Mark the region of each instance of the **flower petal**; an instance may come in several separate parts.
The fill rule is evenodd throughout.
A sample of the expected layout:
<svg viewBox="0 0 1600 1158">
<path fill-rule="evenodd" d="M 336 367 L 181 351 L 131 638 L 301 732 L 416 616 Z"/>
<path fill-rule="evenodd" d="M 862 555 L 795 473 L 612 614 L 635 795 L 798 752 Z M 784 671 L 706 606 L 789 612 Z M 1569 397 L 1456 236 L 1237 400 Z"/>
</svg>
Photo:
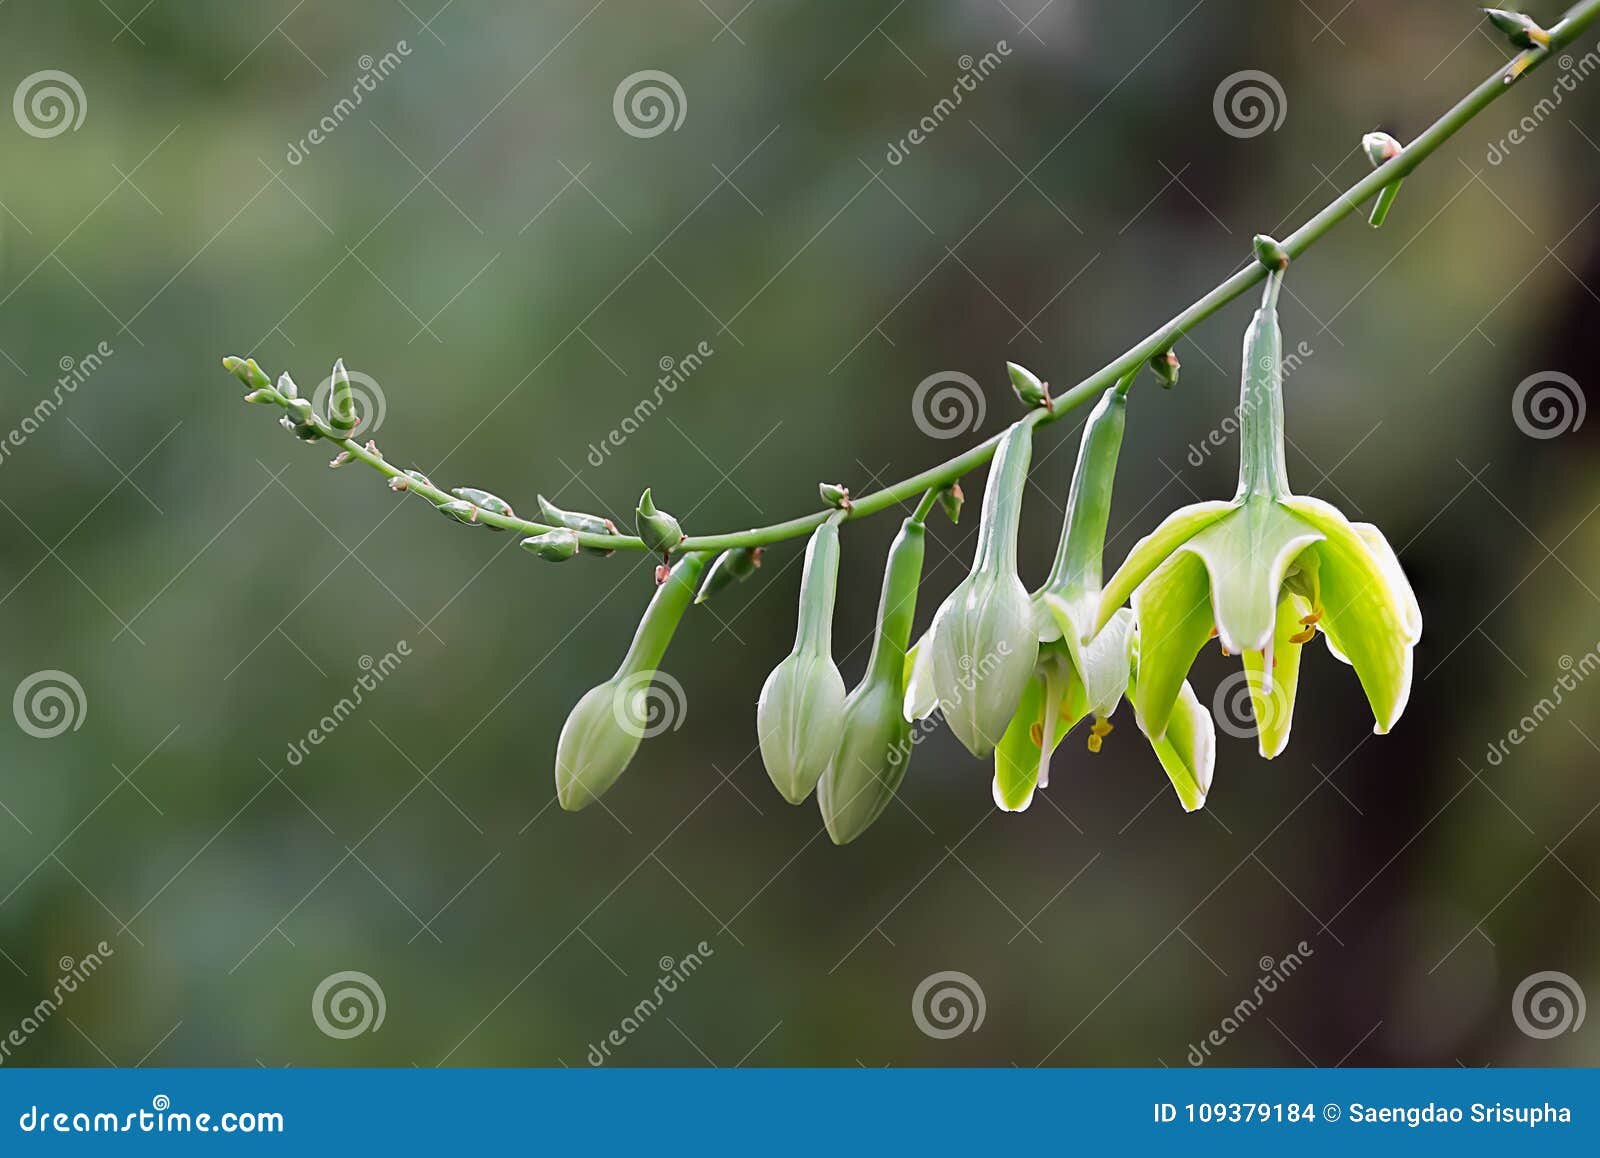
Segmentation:
<svg viewBox="0 0 1600 1158">
<path fill-rule="evenodd" d="M 1186 812 L 1193 812 L 1204 806 L 1213 778 L 1215 758 L 1215 727 L 1211 716 L 1200 702 L 1186 680 L 1182 685 L 1165 737 L 1150 742 Z M 1129 695 L 1135 695 L 1135 684 L 1130 682 Z"/>
<path fill-rule="evenodd" d="M 1353 527 L 1366 543 L 1381 566 L 1388 581 L 1391 592 L 1404 611 L 1408 639 L 1413 645 L 1420 640 L 1422 629 L 1420 605 L 1392 547 L 1379 529 L 1371 523 L 1351 523 Z"/>
<path fill-rule="evenodd" d="M 1199 651 L 1210 637 L 1212 618 L 1206 567 L 1199 556 L 1188 551 L 1173 554 L 1133 594 L 1133 610 L 1138 623 L 1140 677 L 1134 702 L 1141 728 L 1153 739 L 1163 738 L 1187 673 Z"/>
<path fill-rule="evenodd" d="M 995 750 L 995 771 L 992 790 L 996 805 L 1004 811 L 1021 812 L 1031 804 L 1037 784 L 1040 759 L 1040 746 L 1033 741 L 1034 726 L 1042 726 L 1044 683 L 1043 678 L 1035 678 L 1027 685 L 1015 714 Z"/>
<path fill-rule="evenodd" d="M 1215 522 L 1179 548 L 1203 558 L 1211 581 L 1211 601 L 1222 646 L 1233 653 L 1265 649 L 1272 635 L 1278 594 L 1289 565 L 1302 550 L 1323 538 L 1322 533 L 1272 499 L 1256 498 L 1246 502 L 1237 513 Z"/>
<path fill-rule="evenodd" d="M 1154 530 L 1137 543 L 1102 591 L 1099 605 L 1098 624 L 1109 622 L 1114 611 L 1128 601 L 1134 590 L 1148 578 L 1179 546 L 1235 508 L 1236 504 L 1222 501 L 1209 501 L 1183 507 L 1172 513 Z"/>
<path fill-rule="evenodd" d="M 1387 552 L 1377 552 L 1366 537 L 1335 508 L 1319 500 L 1298 496 L 1285 501 L 1301 516 L 1318 527 L 1327 537 L 1313 548 L 1317 552 L 1324 617 L 1319 626 L 1327 633 L 1329 648 L 1352 664 L 1374 711 L 1376 733 L 1385 734 L 1400 717 L 1409 698 L 1413 671 L 1412 646 L 1420 629 L 1420 613 L 1413 618 L 1409 600 L 1393 584 Z"/>
<path fill-rule="evenodd" d="M 929 635 L 925 633 L 906 654 L 904 669 L 905 688 L 903 714 L 908 721 L 918 721 L 928 718 L 937 707 L 937 697 L 932 678 L 932 665 L 927 644 Z"/>
<path fill-rule="evenodd" d="M 1242 659 L 1248 685 L 1260 753 L 1263 758 L 1272 759 L 1284 750 L 1290 736 L 1302 648 L 1301 644 L 1291 642 L 1289 638 L 1305 630 L 1301 619 L 1311 611 L 1309 601 L 1285 590 L 1279 599 L 1274 634 L 1268 651 L 1244 651 Z"/>
</svg>

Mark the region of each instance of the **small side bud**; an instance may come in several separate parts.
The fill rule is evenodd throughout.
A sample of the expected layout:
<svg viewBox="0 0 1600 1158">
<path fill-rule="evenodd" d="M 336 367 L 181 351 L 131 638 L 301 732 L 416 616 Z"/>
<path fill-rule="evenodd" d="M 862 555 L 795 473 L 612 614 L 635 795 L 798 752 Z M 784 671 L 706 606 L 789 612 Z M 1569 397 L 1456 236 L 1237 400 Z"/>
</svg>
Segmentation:
<svg viewBox="0 0 1600 1158">
<path fill-rule="evenodd" d="M 351 456 L 349 452 L 341 450 L 329 463 L 329 468 L 336 469 L 351 461 Z"/>
<path fill-rule="evenodd" d="M 408 491 L 411 480 L 406 475 L 402 475 L 391 477 L 388 481 L 388 485 L 391 490 L 398 493 Z"/>
<path fill-rule="evenodd" d="M 281 394 L 270 388 L 250 391 L 245 397 L 245 402 L 259 404 L 278 404 Z"/>
<path fill-rule="evenodd" d="M 1373 132 L 1365 135 L 1362 140 L 1363 148 L 1371 163 L 1375 168 L 1400 155 L 1402 147 L 1396 139 L 1384 132 Z M 1380 192 L 1369 217 L 1369 224 L 1375 229 L 1383 224 L 1398 193 L 1403 178 L 1385 186 Z"/>
<path fill-rule="evenodd" d="M 262 371 L 254 359 L 242 359 L 235 356 L 229 356 L 222 359 L 223 366 L 237 377 L 248 389 L 257 390 L 271 387 L 271 382 L 267 375 Z"/>
<path fill-rule="evenodd" d="M 654 581 L 656 586 L 659 587 L 665 584 L 671 576 L 671 568 L 666 563 L 656 565 L 654 573 Z"/>
<path fill-rule="evenodd" d="M 508 517 L 514 517 L 514 513 L 510 505 L 494 494 L 477 488 L 467 487 L 452 488 L 450 493 L 460 499 L 470 502 L 491 513 Z"/>
<path fill-rule="evenodd" d="M 1032 372 L 1017 364 L 1008 362 L 1007 369 L 1013 391 L 1024 405 L 1033 408 L 1051 409 L 1052 405 L 1048 384 L 1042 381 Z"/>
<path fill-rule="evenodd" d="M 641 496 L 637 510 L 637 530 L 647 549 L 654 553 L 665 555 L 682 542 L 685 536 L 678 521 L 671 515 L 658 510 L 653 502 L 651 490 L 647 488 Z"/>
<path fill-rule="evenodd" d="M 413 469 L 409 469 L 404 472 L 406 478 L 415 483 L 419 483 L 424 486 L 429 487 L 433 486 L 430 479 L 420 471 Z"/>
<path fill-rule="evenodd" d="M 541 514 L 541 521 L 553 525 L 592 535 L 616 535 L 617 530 L 613 520 L 581 512 L 566 511 L 552 503 L 540 494 L 537 499 Z M 615 552 L 610 549 L 588 546 L 583 546 L 584 553 L 608 556 Z"/>
<path fill-rule="evenodd" d="M 436 509 L 442 513 L 462 523 L 470 525 L 484 525 L 478 523 L 479 508 L 472 503 L 462 500 L 456 500 L 451 502 L 438 505 Z"/>
<path fill-rule="evenodd" d="M 1149 365 L 1164 389 L 1170 389 L 1178 383 L 1181 365 L 1180 361 L 1173 350 L 1169 349 L 1150 358 Z"/>
<path fill-rule="evenodd" d="M 952 524 L 958 524 L 964 500 L 964 494 L 959 482 L 955 482 L 944 488 L 938 493 L 938 501 L 941 508 Z"/>
<path fill-rule="evenodd" d="M 1257 234 L 1252 241 L 1255 257 L 1263 266 L 1272 271 L 1281 271 L 1287 269 L 1290 261 L 1289 255 L 1280 242 L 1265 234 Z"/>
<path fill-rule="evenodd" d="M 314 417 L 314 413 L 311 403 L 303 399 L 291 398 L 286 408 L 291 419 L 296 425 L 306 425 L 311 423 Z"/>
<path fill-rule="evenodd" d="M 576 533 L 568 529 L 562 528 L 524 539 L 519 543 L 522 548 L 549 562 L 563 562 L 573 557 L 578 551 L 579 545 Z"/>
<path fill-rule="evenodd" d="M 1506 36 L 1514 46 L 1525 49 L 1548 48 L 1550 44 L 1550 34 L 1526 14 L 1498 9 L 1483 9 L 1491 23 Z"/>
<path fill-rule="evenodd" d="M 851 509 L 850 490 L 842 484 L 826 483 L 819 483 L 819 493 L 823 502 L 833 508 L 847 511 Z"/>
<path fill-rule="evenodd" d="M 354 406 L 349 376 L 341 358 L 334 363 L 331 377 L 332 389 L 329 407 L 329 423 L 337 432 L 348 433 L 354 429 L 359 421 Z"/>
<path fill-rule="evenodd" d="M 702 604 L 728 585 L 746 580 L 759 568 L 764 551 L 761 547 L 742 547 L 728 550 L 719 555 L 708 572 L 694 600 L 695 604 Z"/>
<path fill-rule="evenodd" d="M 286 399 L 294 399 L 299 397 L 298 387 L 289 373 L 285 371 L 280 374 L 276 387 L 277 393 Z"/>
</svg>

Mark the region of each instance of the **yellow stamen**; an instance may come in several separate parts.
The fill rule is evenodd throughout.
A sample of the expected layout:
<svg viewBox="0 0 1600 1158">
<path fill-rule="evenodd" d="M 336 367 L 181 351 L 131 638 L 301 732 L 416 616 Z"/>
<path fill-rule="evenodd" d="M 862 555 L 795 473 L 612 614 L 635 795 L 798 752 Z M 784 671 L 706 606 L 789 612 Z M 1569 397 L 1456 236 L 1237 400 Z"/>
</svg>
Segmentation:
<svg viewBox="0 0 1600 1158">
<path fill-rule="evenodd" d="M 1030 740 L 1034 746 L 1042 748 L 1043 744 L 1043 727 L 1041 721 L 1035 721 L 1030 725 L 1029 734 Z"/>
<path fill-rule="evenodd" d="M 1319 623 L 1323 617 L 1324 612 L 1322 608 L 1318 607 L 1309 614 L 1301 617 L 1299 621 L 1301 624 L 1309 626 Z"/>
<path fill-rule="evenodd" d="M 1103 718 L 1097 718 L 1092 726 L 1091 731 L 1096 735 L 1103 737 L 1111 733 L 1114 729 L 1112 724 L 1107 720 Z"/>
<path fill-rule="evenodd" d="M 1304 644 L 1310 642 L 1317 633 L 1315 626 L 1308 626 L 1306 629 L 1289 637 L 1289 642 L 1295 644 Z"/>
<path fill-rule="evenodd" d="M 1101 735 L 1091 732 L 1087 739 L 1087 747 L 1090 753 L 1100 753 L 1102 745 L 1102 740 Z"/>
</svg>

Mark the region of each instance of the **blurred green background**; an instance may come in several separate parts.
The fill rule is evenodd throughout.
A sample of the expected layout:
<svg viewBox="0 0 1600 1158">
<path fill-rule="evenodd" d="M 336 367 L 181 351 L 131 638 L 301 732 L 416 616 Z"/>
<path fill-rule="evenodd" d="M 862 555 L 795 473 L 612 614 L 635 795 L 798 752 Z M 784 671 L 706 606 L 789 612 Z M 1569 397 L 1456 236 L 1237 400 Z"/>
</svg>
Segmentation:
<svg viewBox="0 0 1600 1158">
<path fill-rule="evenodd" d="M 217 365 L 223 353 L 250 354 L 311 390 L 340 355 L 382 394 L 381 448 L 439 481 L 627 517 L 644 485 L 694 533 L 767 523 L 812 509 L 819 478 L 865 490 L 937 462 L 1014 414 L 1002 362 L 1015 358 L 1062 385 L 1091 372 L 1238 266 L 1255 231 L 1287 232 L 1366 171 L 1362 132 L 1412 136 L 1510 55 L 1470 3 L 989 0 L 916 4 L 607 0 L 539 4 L 281 0 L 265 4 L 12 1 L 0 8 L 4 92 L 58 69 L 82 87 L 82 124 L 48 137 L 0 124 L 0 428 L 21 430 L 44 397 L 60 401 L 0 458 L 0 693 L 57 670 L 83 688 L 59 736 L 0 727 L 0 1038 L 103 940 L 113 955 L 4 1056 L 5 1064 L 586 1064 L 587 1055 L 703 940 L 703 966 L 611 1052 L 613 1064 L 1181 1064 L 1277 961 L 1299 951 L 1305 965 L 1212 1050 L 1212 1064 L 1595 1064 L 1600 1024 L 1541 1040 L 1518 1030 L 1512 994 L 1524 977 L 1551 969 L 1600 994 L 1600 679 L 1580 684 L 1497 764 L 1486 753 L 1600 643 L 1595 423 L 1534 439 L 1513 418 L 1518 383 L 1554 371 L 1590 388 L 1600 268 L 1600 80 L 1558 88 L 1556 62 L 1508 94 L 1408 181 L 1384 230 L 1351 218 L 1295 268 L 1283 312 L 1287 343 L 1311 348 L 1287 385 L 1292 481 L 1387 531 L 1414 582 L 1426 616 L 1409 712 L 1379 739 L 1353 674 L 1317 647 L 1307 659 L 1293 744 L 1271 765 L 1224 733 L 1209 807 L 1185 816 L 1124 708 L 1101 756 L 1068 739 L 1047 794 L 1019 817 L 993 811 L 988 774 L 942 731 L 918 751 L 897 805 L 856 845 L 832 847 L 812 806 L 786 807 L 754 756 L 754 697 L 791 640 L 799 544 L 773 550 L 756 579 L 690 615 L 664 665 L 685 688 L 682 726 L 648 742 L 602 807 L 569 816 L 553 806 L 552 750 L 570 704 L 612 670 L 651 591 L 649 562 L 625 555 L 549 568 L 502 537 L 453 525 L 283 433 Z M 1183 342 L 1181 386 L 1135 390 L 1113 524 L 1114 559 L 1176 505 L 1231 494 L 1234 446 L 1192 453 L 1235 404 L 1241 301 Z M 891 517 L 847 528 L 835 638 L 848 681 L 862 671 Z M 1042 579 L 1053 551 L 1076 443 L 1074 418 L 1040 436 L 1024 532 L 1024 577 Z M 912 422 L 912 391 L 943 370 L 971 374 L 987 396 L 980 430 L 939 440 Z M 911 1002 L 924 977 L 963 972 L 984 992 L 984 1023 L 946 1040 L 919 1031 Z M 333 1038 L 311 1014 L 319 982 L 353 969 L 384 992 L 382 1028 Z M 613 112 L 618 85 L 644 69 L 669 73 L 683 91 L 677 128 L 638 137 Z M 1249 136 L 1223 131 L 1212 96 L 1240 70 L 1271 74 L 1283 122 Z M 400 640 L 411 652 L 349 719 L 296 765 L 287 751 Z M 933 526 L 919 626 L 963 571 L 978 520 Z M 612 455 L 589 454 L 702 341 L 714 351 Z M 1009 54 L 897 165 L 887 154 L 1001 40 Z M 1558 89 L 1561 99 L 1494 165 L 1489 148 Z M 1193 678 L 1205 702 L 1233 667 L 1209 648 Z"/>
</svg>

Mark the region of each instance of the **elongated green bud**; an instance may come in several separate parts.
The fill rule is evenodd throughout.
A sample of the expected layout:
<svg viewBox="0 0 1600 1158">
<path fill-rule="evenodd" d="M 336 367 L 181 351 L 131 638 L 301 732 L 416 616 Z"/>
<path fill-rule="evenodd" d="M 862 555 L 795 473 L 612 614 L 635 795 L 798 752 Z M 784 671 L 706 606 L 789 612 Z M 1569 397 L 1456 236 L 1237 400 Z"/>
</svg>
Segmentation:
<svg viewBox="0 0 1600 1158">
<path fill-rule="evenodd" d="M 759 568 L 764 551 L 762 547 L 741 547 L 730 549 L 721 553 L 712 565 L 694 600 L 696 604 L 704 603 L 724 588 L 735 582 L 742 582 L 750 577 Z"/>
<path fill-rule="evenodd" d="M 1103 553 L 1118 458 L 1126 424 L 1126 396 L 1114 387 L 1107 390 L 1085 423 L 1066 508 L 1062 532 L 1052 570 L 1042 590 L 1071 603 L 1088 601 L 1091 615 L 1103 581 Z"/>
<path fill-rule="evenodd" d="M 276 386 L 277 392 L 287 399 L 296 399 L 299 395 L 298 388 L 288 371 L 280 373 Z"/>
<path fill-rule="evenodd" d="M 250 390 L 258 390 L 270 388 L 272 384 L 270 379 L 260 368 L 254 359 L 242 359 L 236 356 L 227 356 L 222 359 L 222 366 L 233 374 Z"/>
<path fill-rule="evenodd" d="M 843 516 L 835 515 L 816 529 L 808 543 L 801 583 L 798 621 L 794 649 L 768 676 L 757 703 L 757 728 L 760 750 L 768 775 L 787 801 L 798 805 L 811 793 L 833 754 L 840 733 L 845 696 L 845 683 L 831 655 L 832 623 L 839 556 L 838 520 Z"/>
<path fill-rule="evenodd" d="M 563 562 L 573 557 L 578 551 L 578 540 L 575 532 L 565 528 L 561 528 L 538 535 L 526 538 L 521 541 L 520 546 L 542 559 L 552 562 Z"/>
<path fill-rule="evenodd" d="M 1549 33 L 1525 13 L 1494 9 L 1483 9 L 1493 25 L 1506 36 L 1514 46 L 1525 49 L 1548 48 L 1550 41 Z"/>
<path fill-rule="evenodd" d="M 834 508 L 847 511 L 851 509 L 850 492 L 848 488 L 841 484 L 819 483 L 819 495 L 825 504 Z"/>
<path fill-rule="evenodd" d="M 972 573 L 942 603 L 918 650 L 904 702 L 905 716 L 921 720 L 940 708 L 949 727 L 976 757 L 986 758 L 1000 740 L 1033 673 L 1039 644 L 1036 608 L 1017 574 L 1017 533 L 1031 452 L 1032 422 L 1024 418 L 1004 434 L 990 468 Z"/>
<path fill-rule="evenodd" d="M 473 503 L 463 500 L 457 500 L 439 505 L 435 508 L 442 513 L 464 524 L 478 526 L 485 525 L 478 522 L 479 508 Z"/>
<path fill-rule="evenodd" d="M 1151 357 L 1149 365 L 1164 389 L 1170 389 L 1178 383 L 1181 364 L 1173 350 L 1169 349 Z"/>
<path fill-rule="evenodd" d="M 1244 337 L 1239 412 L 1241 454 L 1238 499 L 1259 493 L 1276 499 L 1289 495 L 1284 445 L 1281 354 L 1282 342 L 1276 306 L 1282 275 L 1276 272 L 1269 276 L 1261 306 L 1255 313 Z"/>
<path fill-rule="evenodd" d="M 338 432 L 347 433 L 353 430 L 358 422 L 358 416 L 355 410 L 349 376 L 341 359 L 337 359 L 334 364 L 331 376 L 332 389 L 329 404 L 328 424 Z"/>
<path fill-rule="evenodd" d="M 666 555 L 683 540 L 685 536 L 677 520 L 669 514 L 660 511 L 654 506 L 651 491 L 648 487 L 641 496 L 637 512 L 637 532 L 649 551 Z"/>
<path fill-rule="evenodd" d="M 1007 362 L 1007 371 L 1014 392 L 1022 403 L 1027 407 L 1050 409 L 1052 405 L 1048 385 L 1029 370 L 1015 363 Z"/>
<path fill-rule="evenodd" d="M 681 687 L 658 670 L 660 662 L 709 562 L 705 553 L 685 554 L 673 567 L 666 582 L 658 586 L 642 618 L 628 652 L 612 678 L 590 690 L 579 701 L 564 724 L 557 746 L 555 773 L 558 801 L 565 810 L 577 811 L 591 804 L 617 780 L 632 758 L 644 736 L 681 722 L 684 712 Z M 664 722 L 647 709 L 664 693 L 670 697 Z"/>
<path fill-rule="evenodd" d="M 450 492 L 459 499 L 471 503 L 483 511 L 506 517 L 514 517 L 514 512 L 509 504 L 494 494 L 477 488 L 467 487 L 456 487 Z M 499 531 L 505 528 L 490 526 L 491 530 Z"/>
<path fill-rule="evenodd" d="M 1286 269 L 1290 261 L 1289 255 L 1281 243 L 1265 234 L 1258 234 L 1253 239 L 1253 249 L 1257 260 L 1270 271 L 1281 271 Z"/>
<path fill-rule="evenodd" d="M 592 535 L 616 535 L 618 530 L 611 519 L 585 513 L 568 511 L 558 507 L 540 494 L 537 499 L 543 522 Z M 585 546 L 580 548 L 584 553 L 605 556 L 615 554 L 613 549 Z"/>
<path fill-rule="evenodd" d="M 830 837 L 838 846 L 851 842 L 867 829 L 882 813 L 904 778 L 915 745 L 914 726 L 903 714 L 906 661 L 924 558 L 925 534 L 922 522 L 908 517 L 889 550 L 879 607 L 873 648 L 865 676 L 845 701 L 839 743 L 817 789 L 818 806 Z"/>
<path fill-rule="evenodd" d="M 937 499 L 941 508 L 952 524 L 958 524 L 964 500 L 964 493 L 958 481 L 941 489 L 938 494 Z"/>
</svg>

